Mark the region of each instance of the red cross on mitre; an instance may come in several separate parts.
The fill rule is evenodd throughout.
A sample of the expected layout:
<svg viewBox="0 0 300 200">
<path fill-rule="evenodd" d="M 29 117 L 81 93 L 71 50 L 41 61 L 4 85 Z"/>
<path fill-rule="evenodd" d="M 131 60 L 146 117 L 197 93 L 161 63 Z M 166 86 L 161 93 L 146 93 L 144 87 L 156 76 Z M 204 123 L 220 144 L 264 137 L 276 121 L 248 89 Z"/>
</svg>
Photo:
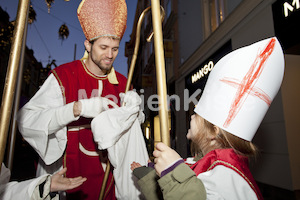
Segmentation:
<svg viewBox="0 0 300 200">
<path fill-rule="evenodd" d="M 272 100 L 264 91 L 259 88 L 254 87 L 263 71 L 267 60 L 272 53 L 275 47 L 276 39 L 272 37 L 265 48 L 260 52 L 259 52 L 247 73 L 246 74 L 241 81 L 233 78 L 228 78 L 226 77 L 219 80 L 237 89 L 236 93 L 232 102 L 230 108 L 227 118 L 223 125 L 226 129 L 234 119 L 239 112 L 249 95 L 254 96 L 259 98 L 265 102 L 270 106 Z"/>
</svg>

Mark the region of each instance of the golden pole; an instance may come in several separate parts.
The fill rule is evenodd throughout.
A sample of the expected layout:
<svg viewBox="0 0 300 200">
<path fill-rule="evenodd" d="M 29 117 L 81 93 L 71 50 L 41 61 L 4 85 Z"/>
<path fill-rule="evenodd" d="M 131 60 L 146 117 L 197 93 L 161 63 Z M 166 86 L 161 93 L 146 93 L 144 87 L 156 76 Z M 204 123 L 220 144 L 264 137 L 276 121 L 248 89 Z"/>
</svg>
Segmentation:
<svg viewBox="0 0 300 200">
<path fill-rule="evenodd" d="M 139 48 L 140 40 L 140 32 L 142 23 L 144 19 L 145 15 L 150 9 L 152 7 L 147 7 L 141 14 L 138 21 L 137 25 L 136 34 L 136 39 L 135 44 L 134 51 L 131 62 L 130 68 L 128 74 L 127 82 L 125 92 L 126 92 L 130 89 L 130 85 L 131 83 L 134 70 L 136 62 L 138 52 Z M 153 31 L 147 39 L 147 42 L 150 42 L 153 36 Z M 162 7 L 161 8 L 161 9 L 163 13 L 161 17 L 162 22 L 163 21 L 165 13 Z"/>
<path fill-rule="evenodd" d="M 3 92 L 1 108 L 0 113 L 0 158 L 1 164 L 3 161 L 5 150 L 7 139 L 7 135 L 10 123 L 12 108 L 12 103 L 13 103 L 16 80 L 19 64 L 22 44 L 22 40 L 24 35 L 24 30 L 26 22 L 26 18 L 30 1 L 31 0 L 19 0 L 18 10 L 16 24 L 14 31 L 14 35 L 11 48 L 10 55 L 6 77 L 5 84 Z M 0 168 L 1 170 L 1 165 Z"/>
<path fill-rule="evenodd" d="M 140 40 L 140 32 L 142 23 L 146 13 L 150 10 L 151 7 L 148 7 L 142 12 L 139 18 L 137 25 L 136 33 L 136 37 L 134 51 L 131 62 L 128 74 L 128 76 L 125 90 L 125 94 L 128 90 L 129 91 L 131 83 L 134 70 L 136 62 L 138 52 L 139 48 Z M 102 200 L 104 196 L 105 189 L 107 182 L 110 169 L 110 163 L 108 159 L 107 164 L 107 166 L 105 172 L 104 178 L 101 189 L 100 193 L 99 200 Z M 150 42 L 153 35 L 152 33 L 147 39 L 148 42 Z M 163 22 L 164 16 L 164 11 L 162 8 L 163 13 L 162 20 Z"/>
<path fill-rule="evenodd" d="M 25 57 L 26 41 L 27 37 L 28 19 L 29 10 L 27 12 L 24 30 L 23 40 L 22 45 L 20 58 L 18 75 L 17 78 L 16 90 L 14 100 L 14 101 L 11 124 L 11 130 L 9 136 L 7 150 L 7 166 L 12 172 L 14 154 L 14 150 L 16 137 L 17 127 L 17 114 L 18 112 L 20 99 L 22 87 L 23 73 L 23 72 Z M 29 5 L 28 8 L 29 9 Z"/>
<path fill-rule="evenodd" d="M 110 163 L 108 158 L 107 160 L 107 164 L 106 162 L 107 166 L 106 167 L 104 176 L 102 184 L 100 193 L 99 198 L 99 200 L 102 200 L 104 197 L 105 190 L 109 174 L 110 170 Z"/>
<path fill-rule="evenodd" d="M 159 112 L 160 126 L 162 142 L 169 146 L 170 146 L 170 137 L 168 123 L 168 113 L 167 100 L 166 79 L 165 68 L 164 51 L 163 46 L 162 27 L 160 17 L 161 19 L 159 0 L 151 0 L 151 6 L 153 26 L 154 36 L 155 63 L 156 67 L 157 88 L 158 92 L 159 100 Z"/>
<path fill-rule="evenodd" d="M 150 10 L 151 7 L 148 7 L 142 12 L 139 18 L 137 25 L 136 39 L 135 44 L 134 51 L 131 62 L 128 74 L 128 76 L 125 90 L 125 94 L 128 90 L 129 91 L 131 83 L 134 70 L 136 62 L 138 52 L 139 48 L 140 40 L 140 32 L 142 23 L 146 13 Z M 99 200 L 102 200 L 104 196 L 105 189 L 107 182 L 110 169 L 110 163 L 108 159 L 107 164 L 107 166 L 105 172 L 104 178 L 101 189 L 100 193 Z M 161 7 L 163 13 L 161 16 L 160 14 L 160 10 L 159 13 L 158 20 L 160 16 L 162 22 L 164 18 L 164 14 L 165 14 L 163 8 Z M 148 42 L 150 42 L 153 35 L 153 32 L 147 39 Z M 169 143 L 165 143 L 169 145 L 170 147 L 170 141 Z"/>
<path fill-rule="evenodd" d="M 140 33 L 141 25 L 147 11 L 148 12 L 150 9 L 150 7 L 148 7 L 142 12 L 140 16 L 137 24 L 136 39 L 135 44 L 134 51 L 131 62 L 130 68 L 128 74 L 127 82 L 125 90 L 126 93 L 130 88 L 132 78 L 135 66 L 138 52 L 139 48 L 140 40 Z"/>
</svg>

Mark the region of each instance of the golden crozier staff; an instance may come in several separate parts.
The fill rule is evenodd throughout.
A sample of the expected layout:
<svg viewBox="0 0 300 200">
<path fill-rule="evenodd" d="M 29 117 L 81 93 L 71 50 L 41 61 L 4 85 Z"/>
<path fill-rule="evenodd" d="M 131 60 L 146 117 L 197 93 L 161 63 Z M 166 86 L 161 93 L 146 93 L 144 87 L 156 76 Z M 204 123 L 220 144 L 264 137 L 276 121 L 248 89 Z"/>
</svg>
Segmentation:
<svg viewBox="0 0 300 200">
<path fill-rule="evenodd" d="M 16 82 L 20 60 L 20 56 L 22 47 L 22 42 L 24 34 L 25 25 L 27 25 L 26 21 L 29 8 L 30 0 L 19 1 L 19 3 L 17 15 L 16 26 L 14 31 L 14 35 L 11 49 L 10 54 L 7 73 L 5 82 L 5 86 L 3 92 L 0 114 L 0 157 L 1 163 L 3 162 L 8 132 L 11 117 L 12 107 L 14 97 Z M 1 165 L 0 168 L 1 170 Z"/>
</svg>

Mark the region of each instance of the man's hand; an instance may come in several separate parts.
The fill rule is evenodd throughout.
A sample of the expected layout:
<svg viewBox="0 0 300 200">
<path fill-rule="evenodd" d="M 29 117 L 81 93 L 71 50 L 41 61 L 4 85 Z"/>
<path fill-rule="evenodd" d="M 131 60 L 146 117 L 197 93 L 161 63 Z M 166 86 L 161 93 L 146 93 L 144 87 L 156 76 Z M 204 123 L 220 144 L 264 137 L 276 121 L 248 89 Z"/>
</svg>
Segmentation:
<svg viewBox="0 0 300 200">
<path fill-rule="evenodd" d="M 132 91 L 129 91 L 125 93 L 120 93 L 119 95 L 121 99 L 122 107 L 124 103 L 127 106 L 140 106 L 142 102 L 142 101 L 139 95 L 135 91 L 131 90 Z"/>
<path fill-rule="evenodd" d="M 63 169 L 53 175 L 51 178 L 50 192 L 66 191 L 67 190 L 73 189 L 81 185 L 81 184 L 87 180 L 87 178 L 84 178 L 80 176 L 75 178 L 68 178 L 64 177 L 65 172 L 66 174 L 67 168 L 63 168 Z"/>
<path fill-rule="evenodd" d="M 75 117 L 82 116 L 88 118 L 93 118 L 95 117 L 103 111 L 108 109 L 109 101 L 107 98 L 101 97 L 93 97 L 89 99 L 83 99 L 78 101 L 74 103 L 73 110 L 74 115 Z"/>
<path fill-rule="evenodd" d="M 154 167 L 158 175 L 161 176 L 161 172 L 163 171 L 172 165 L 176 161 L 181 158 L 179 154 L 175 151 L 163 143 L 159 143 L 156 145 L 156 149 L 153 153 L 154 158 L 155 156 L 154 163 L 155 163 Z"/>
<path fill-rule="evenodd" d="M 82 109 L 81 106 L 81 102 L 78 101 L 74 102 L 73 109 L 74 118 L 75 117 L 76 117 L 80 116 L 81 110 Z"/>
<path fill-rule="evenodd" d="M 139 108 L 138 119 L 140 124 L 144 122 L 145 120 L 145 116 L 143 112 L 141 107 L 142 101 L 142 100 L 138 94 L 138 93 L 132 90 L 125 93 L 120 93 L 119 95 L 121 99 L 121 104 L 122 106 L 126 106 L 130 109 L 134 108 L 132 107 L 137 107 Z"/>
</svg>

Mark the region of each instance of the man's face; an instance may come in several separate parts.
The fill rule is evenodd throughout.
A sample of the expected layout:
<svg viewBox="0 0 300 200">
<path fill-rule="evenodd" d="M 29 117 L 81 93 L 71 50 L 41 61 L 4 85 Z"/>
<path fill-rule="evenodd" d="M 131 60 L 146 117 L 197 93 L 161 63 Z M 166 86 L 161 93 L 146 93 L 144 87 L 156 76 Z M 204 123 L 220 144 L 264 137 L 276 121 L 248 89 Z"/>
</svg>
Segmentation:
<svg viewBox="0 0 300 200">
<path fill-rule="evenodd" d="M 92 61 L 99 67 L 104 74 L 106 74 L 112 67 L 112 65 L 118 53 L 119 47 L 119 40 L 108 37 L 101 37 L 97 39 L 92 43 L 89 43 L 89 45 L 86 45 L 86 49 L 88 50 L 90 55 L 89 56 Z"/>
</svg>

